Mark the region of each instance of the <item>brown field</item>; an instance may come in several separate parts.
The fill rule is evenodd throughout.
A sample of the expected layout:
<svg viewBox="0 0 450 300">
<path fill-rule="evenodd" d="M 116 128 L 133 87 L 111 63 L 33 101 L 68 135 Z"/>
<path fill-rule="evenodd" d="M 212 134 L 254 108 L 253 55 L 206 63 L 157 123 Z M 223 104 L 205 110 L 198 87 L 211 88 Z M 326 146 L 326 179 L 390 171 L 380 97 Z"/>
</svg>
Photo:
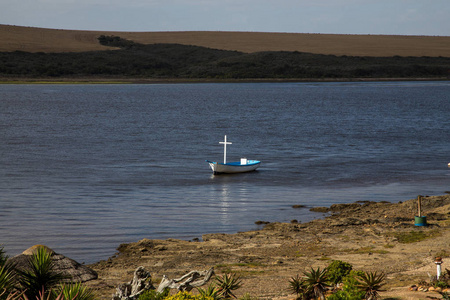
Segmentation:
<svg viewBox="0 0 450 300">
<path fill-rule="evenodd" d="M 30 52 L 76 52 L 111 49 L 100 45 L 97 39 L 98 35 L 116 35 L 140 43 L 148 44 L 161 43 L 174 43 L 201 46 L 217 49 L 242 51 L 247 53 L 263 51 L 296 51 L 313 53 L 355 56 L 426 56 L 435 57 L 439 56 L 450 57 L 450 36 L 403 36 L 381 35 L 349 35 L 327 34 L 281 33 L 241 32 L 211 32 L 207 31 L 179 32 L 137 32 L 87 31 L 48 29 L 5 25 L 0 25 L 0 51 L 5 52 L 20 50 Z"/>
</svg>

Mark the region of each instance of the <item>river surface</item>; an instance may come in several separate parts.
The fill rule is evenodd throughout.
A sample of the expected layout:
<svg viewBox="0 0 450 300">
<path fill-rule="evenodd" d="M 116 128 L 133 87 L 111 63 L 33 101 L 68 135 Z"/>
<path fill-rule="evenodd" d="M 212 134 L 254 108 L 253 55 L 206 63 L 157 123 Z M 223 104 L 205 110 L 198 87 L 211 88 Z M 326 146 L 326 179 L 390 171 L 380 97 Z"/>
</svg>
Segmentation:
<svg viewBox="0 0 450 300">
<path fill-rule="evenodd" d="M 9 255 L 15 255 L 35 244 L 45 244 L 57 252 L 82 262 L 90 263 L 113 256 L 120 243 L 137 241 L 144 238 L 155 239 L 176 238 L 187 239 L 200 238 L 203 233 L 231 233 L 259 228 L 254 221 L 288 222 L 294 219 L 305 222 L 323 215 L 309 212 L 310 207 L 365 200 L 398 202 L 422 195 L 441 195 L 450 189 L 450 169 L 446 166 L 450 159 L 450 82 L 370 82 L 366 83 L 275 83 L 120 85 L 0 85 L 0 243 Z M 235 175 L 213 176 L 205 159 L 222 161 L 224 134 L 232 144 L 227 147 L 228 162 L 244 157 L 263 161 L 257 172 Z M 297 209 L 291 207 L 301 204 L 306 207 Z"/>
</svg>

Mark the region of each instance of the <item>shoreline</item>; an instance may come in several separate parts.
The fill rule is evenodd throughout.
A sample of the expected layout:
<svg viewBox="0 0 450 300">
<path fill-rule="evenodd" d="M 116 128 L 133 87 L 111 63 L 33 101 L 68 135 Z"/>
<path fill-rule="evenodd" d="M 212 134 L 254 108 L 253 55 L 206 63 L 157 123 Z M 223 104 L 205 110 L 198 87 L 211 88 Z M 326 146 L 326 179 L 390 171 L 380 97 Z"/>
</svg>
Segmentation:
<svg viewBox="0 0 450 300">
<path fill-rule="evenodd" d="M 142 266 L 152 274 L 153 280 L 157 283 L 165 274 L 170 278 L 178 277 L 192 270 L 202 271 L 214 267 L 217 276 L 226 272 L 233 272 L 241 276 L 243 285 L 237 292 L 238 297 L 246 293 L 259 299 L 290 299 L 294 297 L 287 291 L 289 279 L 311 268 L 325 267 L 333 260 L 340 260 L 348 262 L 357 270 L 385 272 L 387 276 L 387 290 L 381 296 L 406 295 L 409 291 L 407 287 L 421 280 L 428 280 L 428 273 L 435 274 L 434 257 L 440 255 L 446 263 L 450 255 L 450 195 L 423 197 L 422 209 L 427 217 L 428 227 L 414 226 L 414 217 L 417 212 L 417 200 L 413 199 L 398 203 L 365 201 L 346 204 L 335 204 L 322 210 L 331 214 L 323 218 L 314 220 L 307 223 L 269 223 L 263 229 L 232 234 L 206 234 L 202 236 L 203 241 L 189 241 L 172 239 L 162 240 L 153 240 L 145 239 L 132 243 L 120 245 L 116 254 L 108 259 L 89 265 L 93 269 L 99 274 L 99 279 L 85 283 L 97 291 L 102 300 L 109 298 L 119 283 L 129 282 L 136 267 Z M 417 299 L 425 297 L 423 293 L 416 292 Z M 443 269 L 448 268 L 444 263 Z M 415 298 L 408 294 L 411 299 Z"/>
<path fill-rule="evenodd" d="M 194 79 L 182 78 L 169 78 L 165 79 L 141 78 L 0 78 L 0 85 L 3 84 L 185 84 L 208 83 L 283 83 L 326 82 L 399 82 L 403 81 L 407 82 L 434 81 L 450 81 L 450 77 L 426 78 L 291 78 L 267 78 L 245 79 L 218 79 L 198 78 Z"/>
</svg>

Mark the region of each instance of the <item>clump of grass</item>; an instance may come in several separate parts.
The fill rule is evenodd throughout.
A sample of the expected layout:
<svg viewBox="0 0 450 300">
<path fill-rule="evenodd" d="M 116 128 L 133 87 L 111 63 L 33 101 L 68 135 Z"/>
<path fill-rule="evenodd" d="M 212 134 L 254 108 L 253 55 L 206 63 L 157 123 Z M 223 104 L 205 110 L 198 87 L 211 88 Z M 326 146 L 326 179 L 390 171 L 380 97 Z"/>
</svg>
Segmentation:
<svg viewBox="0 0 450 300">
<path fill-rule="evenodd" d="M 322 257 L 318 258 L 318 260 L 326 261 L 331 260 L 331 258 L 327 256 L 320 256 Z"/>
<path fill-rule="evenodd" d="M 412 243 L 419 242 L 431 237 L 435 237 L 440 235 L 439 231 L 433 230 L 435 231 L 419 231 L 401 232 L 393 233 L 393 236 L 397 239 L 399 243 Z"/>
<path fill-rule="evenodd" d="M 343 252 L 346 252 L 354 254 L 366 254 L 371 253 L 386 254 L 390 252 L 386 250 L 378 250 L 373 247 L 374 246 L 369 246 L 367 247 L 363 247 L 355 249 L 347 249 Z"/>
</svg>

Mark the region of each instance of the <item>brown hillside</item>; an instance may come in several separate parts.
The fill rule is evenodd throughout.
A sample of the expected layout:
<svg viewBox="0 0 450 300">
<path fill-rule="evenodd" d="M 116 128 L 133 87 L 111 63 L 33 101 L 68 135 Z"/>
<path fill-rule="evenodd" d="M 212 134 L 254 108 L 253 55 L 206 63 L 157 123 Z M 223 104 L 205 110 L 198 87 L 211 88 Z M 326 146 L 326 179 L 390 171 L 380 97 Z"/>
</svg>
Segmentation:
<svg viewBox="0 0 450 300">
<path fill-rule="evenodd" d="M 202 46 L 217 49 L 242 51 L 247 53 L 262 51 L 296 51 L 323 54 L 358 56 L 441 56 L 450 57 L 450 36 L 443 37 L 439 36 L 401 36 L 379 35 L 349 35 L 327 34 L 277 33 L 245 32 L 210 32 L 206 31 L 184 32 L 111 32 L 67 30 L 47 29 L 5 25 L 0 25 L 0 51 L 14 51 L 18 50 L 30 52 L 75 52 L 112 49 L 100 45 L 97 39 L 98 35 L 114 35 L 141 43 L 147 44 L 160 43 L 173 43 Z"/>
</svg>

